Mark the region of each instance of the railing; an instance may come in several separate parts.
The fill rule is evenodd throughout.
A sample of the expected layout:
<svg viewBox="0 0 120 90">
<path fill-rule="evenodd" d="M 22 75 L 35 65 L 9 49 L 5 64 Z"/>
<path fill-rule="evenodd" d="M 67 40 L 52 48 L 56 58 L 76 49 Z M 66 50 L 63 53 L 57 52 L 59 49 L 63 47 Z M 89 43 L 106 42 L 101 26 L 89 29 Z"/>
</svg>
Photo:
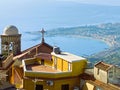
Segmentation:
<svg viewBox="0 0 120 90">
<path fill-rule="evenodd" d="M 27 70 L 28 71 L 24 71 L 24 76 L 36 77 L 49 78 L 56 78 L 69 77 L 74 76 L 73 74 L 72 76 L 72 71 L 64 72 L 48 72 L 40 71 L 36 72 Z"/>
<path fill-rule="evenodd" d="M 10 54 L 7 58 L 7 59 L 2 62 L 2 68 L 6 69 L 13 61 L 13 54 Z"/>
<path fill-rule="evenodd" d="M 72 71 L 66 71 L 54 72 L 46 71 L 48 72 L 44 71 L 33 71 L 25 69 L 28 68 L 26 66 L 28 64 L 30 64 L 34 62 L 36 60 L 34 58 L 30 58 L 33 60 L 29 61 L 31 60 L 27 60 L 24 62 L 24 61 L 23 59 L 22 63 L 24 67 L 23 68 L 24 72 L 24 76 L 36 77 L 40 77 L 44 78 L 48 77 L 49 78 L 55 78 L 68 77 L 72 76 Z M 25 66 L 25 62 L 26 62 L 26 64 Z M 51 66 L 51 68 L 52 68 L 52 67 Z"/>
<path fill-rule="evenodd" d="M 45 69 L 40 70 L 42 69 L 36 70 L 35 71 L 27 68 L 31 68 L 32 66 L 29 67 L 29 65 L 31 65 L 37 62 L 35 61 L 38 59 L 32 58 L 30 59 L 28 59 L 22 60 L 22 63 L 24 72 L 24 76 L 27 77 L 35 77 L 48 78 L 52 78 L 50 79 L 55 78 L 53 79 L 59 78 L 70 77 L 77 76 L 83 73 L 84 72 L 84 68 L 86 64 L 84 60 L 83 62 L 81 61 L 80 60 L 80 64 L 77 62 L 72 63 L 72 70 L 69 71 L 69 69 L 59 71 L 59 70 L 57 67 L 58 71 L 53 72 L 50 70 L 45 70 L 47 69 L 43 70 Z M 53 66 L 55 65 L 48 65 L 50 64 L 46 65 L 48 64 L 45 65 L 44 63 L 44 66 L 48 66 L 52 69 L 56 68 Z M 61 68 L 65 68 L 63 67 L 61 66 Z M 79 64 L 79 66 L 76 65 Z M 66 66 L 68 67 L 67 64 Z M 37 65 L 39 66 L 39 64 Z M 41 67 L 37 67 L 39 68 Z"/>
</svg>

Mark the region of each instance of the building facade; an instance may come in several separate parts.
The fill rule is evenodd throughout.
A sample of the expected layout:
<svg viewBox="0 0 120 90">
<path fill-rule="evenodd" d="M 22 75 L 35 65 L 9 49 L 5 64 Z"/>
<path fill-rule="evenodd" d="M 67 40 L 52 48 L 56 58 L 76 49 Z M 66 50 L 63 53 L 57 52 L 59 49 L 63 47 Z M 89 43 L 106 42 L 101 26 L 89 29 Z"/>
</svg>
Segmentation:
<svg viewBox="0 0 120 90">
<path fill-rule="evenodd" d="M 83 90 L 120 90 L 120 86 L 119 82 L 120 84 L 120 78 L 119 80 L 120 75 L 120 71 L 119 67 L 117 67 L 114 65 L 108 64 L 102 61 L 99 62 L 94 65 L 94 69 L 91 70 L 93 73 L 88 72 L 85 74 L 81 76 L 83 84 L 82 89 Z"/>
<path fill-rule="evenodd" d="M 96 64 L 95 63 L 94 70 L 94 76 L 96 79 L 105 83 L 117 84 L 120 83 L 120 78 L 119 80 L 120 76 L 120 68 L 119 67 L 115 65 L 111 65 L 103 62 L 101 61 L 99 62 Z"/>
<path fill-rule="evenodd" d="M 38 55 L 33 58 L 23 60 L 23 63 L 22 61 L 24 68 L 23 67 L 24 72 L 23 87 L 26 90 L 77 90 L 75 89 L 79 90 L 80 84 L 80 78 L 79 76 L 83 73 L 87 63 L 86 59 L 69 53 L 63 52 L 59 53 L 61 54 L 57 54 L 53 52 L 50 54 L 42 53 Z"/>
<path fill-rule="evenodd" d="M 57 47 L 53 47 L 46 43 L 45 44 L 44 35 L 44 30 L 43 28 L 41 32 L 42 34 L 42 40 L 40 44 L 34 46 L 27 49 L 23 51 L 21 51 L 21 34 L 18 33 L 18 29 L 14 26 L 10 26 L 5 28 L 3 33 L 1 36 L 2 53 L 1 58 L 0 56 L 2 62 L 0 64 L 0 73 L 1 75 L 5 75 L 4 80 L 5 82 L 2 82 L 2 86 L 8 86 L 5 83 L 6 81 L 11 83 L 12 85 L 13 83 L 12 87 L 10 86 L 8 87 L 13 88 L 13 84 L 14 85 L 18 88 L 28 90 L 109 90 L 120 90 L 120 88 L 113 85 L 119 85 L 120 87 L 120 68 L 114 65 L 107 64 L 103 62 L 99 62 L 95 64 L 94 69 L 92 75 L 90 72 L 89 74 L 85 72 L 85 69 L 89 69 L 87 66 L 88 62 L 86 59 L 79 56 L 74 55 L 67 52 L 61 52 L 59 48 Z M 3 55 L 7 56 L 5 60 L 3 60 Z M 6 88 L 2 89 L 6 90 Z"/>
<path fill-rule="evenodd" d="M 112 76 L 113 74 L 113 65 L 107 64 L 103 62 L 99 61 L 101 62 L 97 62 L 99 63 L 95 64 L 94 69 L 94 76 L 96 79 L 105 83 L 108 83 L 108 79 L 114 77 Z"/>
</svg>

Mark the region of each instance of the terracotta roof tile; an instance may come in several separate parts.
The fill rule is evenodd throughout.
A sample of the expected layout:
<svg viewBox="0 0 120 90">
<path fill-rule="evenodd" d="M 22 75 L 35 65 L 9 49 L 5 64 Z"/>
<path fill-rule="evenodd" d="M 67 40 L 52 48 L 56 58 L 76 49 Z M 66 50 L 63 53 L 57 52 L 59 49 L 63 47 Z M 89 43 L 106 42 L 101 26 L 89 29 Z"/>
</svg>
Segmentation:
<svg viewBox="0 0 120 90">
<path fill-rule="evenodd" d="M 46 60 L 50 60 L 51 62 L 52 58 L 52 55 L 47 53 L 40 53 L 36 55 L 35 56 L 35 57 L 40 58 Z"/>
<path fill-rule="evenodd" d="M 99 63 L 95 64 L 95 67 L 101 69 L 105 71 L 109 70 L 113 65 L 107 64 L 101 61 L 102 62 L 97 62 Z"/>
<path fill-rule="evenodd" d="M 120 90 L 120 87 L 116 85 L 110 84 L 109 83 L 107 84 L 95 79 L 93 75 L 92 74 L 82 73 L 84 74 L 80 75 L 80 79 L 81 78 L 86 81 L 86 82 L 91 84 L 95 86 L 95 87 L 99 87 L 103 89 L 101 90 Z"/>
</svg>

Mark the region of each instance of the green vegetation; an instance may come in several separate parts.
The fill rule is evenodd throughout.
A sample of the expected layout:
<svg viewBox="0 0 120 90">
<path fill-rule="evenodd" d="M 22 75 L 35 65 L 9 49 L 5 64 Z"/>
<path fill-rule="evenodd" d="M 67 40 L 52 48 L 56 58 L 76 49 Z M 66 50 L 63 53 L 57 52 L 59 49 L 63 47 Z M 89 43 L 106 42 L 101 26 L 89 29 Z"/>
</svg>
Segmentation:
<svg viewBox="0 0 120 90">
<path fill-rule="evenodd" d="M 91 61 L 95 63 L 97 61 L 101 60 L 106 62 L 109 63 L 120 65 L 120 60 L 119 62 L 120 56 L 120 23 L 105 23 L 107 24 L 93 25 L 89 25 L 77 27 L 65 28 L 60 28 L 48 31 L 47 36 L 64 36 L 66 35 L 76 37 L 87 37 L 99 39 L 106 42 L 110 47 L 108 50 L 98 53 L 88 57 L 87 58 Z"/>
</svg>

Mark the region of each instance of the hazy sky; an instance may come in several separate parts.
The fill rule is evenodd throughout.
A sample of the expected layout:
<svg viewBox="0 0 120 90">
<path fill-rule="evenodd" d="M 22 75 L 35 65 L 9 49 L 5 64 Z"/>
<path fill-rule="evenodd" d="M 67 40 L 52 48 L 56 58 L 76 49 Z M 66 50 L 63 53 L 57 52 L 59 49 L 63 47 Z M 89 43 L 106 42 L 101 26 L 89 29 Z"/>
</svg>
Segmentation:
<svg viewBox="0 0 120 90">
<path fill-rule="evenodd" d="M 59 1 L 66 1 L 71 2 L 69 1 L 73 2 L 82 3 L 88 4 L 92 4 L 103 5 L 109 5 L 116 6 L 120 6 L 120 0 L 56 0 Z"/>
<path fill-rule="evenodd" d="M 27 31 L 37 31 L 42 29 L 40 28 L 44 28 L 45 30 L 61 27 L 70 27 L 83 25 L 100 23 L 113 22 L 120 22 L 120 0 L 0 0 L 0 33 L 2 33 L 4 28 L 9 25 L 14 25 L 19 29 L 20 33 Z M 25 37 L 27 37 L 26 34 Z M 88 5 L 89 4 L 91 5 Z"/>
<path fill-rule="evenodd" d="M 0 29 L 6 26 L 7 25 L 11 24 L 24 27 L 24 26 L 27 27 L 36 27 L 38 26 L 49 27 L 51 23 L 56 23 L 52 26 L 54 27 L 54 25 L 58 26 L 66 24 L 66 25 L 71 21 L 77 21 L 79 16 L 80 18 L 81 23 L 84 23 L 85 19 L 88 21 L 92 22 L 92 21 L 94 17 L 90 19 L 89 21 L 90 17 L 88 18 L 87 14 L 90 13 L 89 17 L 90 16 L 97 15 L 98 11 L 93 11 L 88 10 L 90 8 L 85 6 L 84 9 L 79 6 L 82 4 L 91 4 L 92 7 L 93 3 L 95 5 L 112 6 L 120 6 L 120 0 L 0 0 Z M 103 14 L 103 16 L 100 17 L 103 17 L 105 17 L 104 16 L 104 12 L 101 10 L 99 10 L 99 15 Z M 81 12 L 81 14 L 77 12 L 77 7 L 80 7 L 79 8 L 79 12 Z M 113 10 L 116 16 L 116 13 L 117 15 L 119 11 L 117 10 L 116 12 Z M 110 15 L 111 13 L 111 9 L 108 10 L 108 15 L 110 11 Z M 72 11 L 75 11 L 75 15 L 73 15 Z M 69 15 L 70 17 L 70 19 L 66 17 Z M 66 13 L 65 13 L 61 10 L 65 10 Z M 96 19 L 97 21 L 97 18 L 101 18 L 99 17 L 96 17 Z M 91 11 L 94 12 L 91 14 Z M 62 20 L 63 18 L 64 20 L 64 21 Z M 79 23 L 80 22 L 76 23 L 79 24 Z M 94 9 L 93 7 L 92 9 Z M 89 13 L 88 11 L 90 11 Z M 111 16 L 110 18 L 112 18 Z M 84 17 L 84 21 L 83 19 Z M 103 18 L 103 20 L 105 19 Z M 58 20 L 59 18 L 59 22 Z M 76 5 L 77 3 L 77 6 Z M 81 15 L 83 16 L 80 16 Z M 85 16 L 86 15 L 86 18 Z"/>
<path fill-rule="evenodd" d="M 31 5 L 39 2 L 40 5 L 50 3 L 61 2 L 65 3 L 63 2 L 70 2 L 83 3 L 90 4 L 105 5 L 120 6 L 120 0 L 1 0 L 0 3 L 0 8 L 4 8 L 5 10 L 5 8 L 18 7 L 22 5 L 24 6 L 29 5 Z"/>
</svg>

